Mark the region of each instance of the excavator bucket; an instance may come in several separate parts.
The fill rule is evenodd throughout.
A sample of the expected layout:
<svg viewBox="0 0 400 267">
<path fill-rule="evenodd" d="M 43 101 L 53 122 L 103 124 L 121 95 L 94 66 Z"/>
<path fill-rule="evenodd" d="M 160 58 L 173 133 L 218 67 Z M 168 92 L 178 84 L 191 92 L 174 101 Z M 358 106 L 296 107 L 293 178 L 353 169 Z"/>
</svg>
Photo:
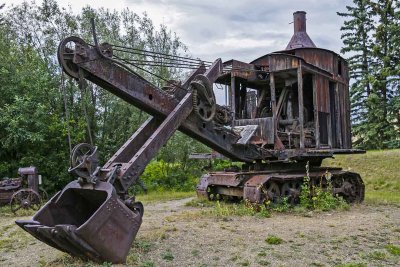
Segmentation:
<svg viewBox="0 0 400 267">
<path fill-rule="evenodd" d="M 18 225 L 38 239 L 57 249 L 81 258 L 101 262 L 124 263 L 129 250 L 142 222 L 142 211 L 137 209 L 130 210 L 119 198 L 111 184 L 104 182 L 100 182 L 95 185 L 86 185 L 82 186 L 77 181 L 73 181 L 51 199 L 35 214 L 31 220 L 21 220 L 15 221 Z"/>
</svg>

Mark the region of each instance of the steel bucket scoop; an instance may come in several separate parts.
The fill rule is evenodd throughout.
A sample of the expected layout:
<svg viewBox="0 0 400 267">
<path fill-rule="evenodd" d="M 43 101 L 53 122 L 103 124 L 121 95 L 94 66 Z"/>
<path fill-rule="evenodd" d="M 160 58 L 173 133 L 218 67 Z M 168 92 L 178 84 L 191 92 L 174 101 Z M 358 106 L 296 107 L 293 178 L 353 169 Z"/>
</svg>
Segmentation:
<svg viewBox="0 0 400 267">
<path fill-rule="evenodd" d="M 122 263 L 124 262 L 134 239 L 142 223 L 142 215 L 140 211 L 131 210 L 120 200 L 111 184 L 105 182 L 101 182 L 97 184 L 95 189 L 88 189 L 84 188 L 76 181 L 69 184 L 36 213 L 31 220 L 21 220 L 15 221 L 18 225 L 38 239 L 55 248 L 81 258 L 89 259 L 100 262 L 106 261 L 110 261 L 114 263 Z"/>
<path fill-rule="evenodd" d="M 31 220 L 17 220 L 16 224 L 41 241 L 55 248 L 74 256 L 99 262 L 124 263 L 133 241 L 142 223 L 143 207 L 140 202 L 134 202 L 129 199 L 123 200 L 111 182 L 98 180 L 100 169 L 96 165 L 97 160 L 96 149 L 86 144 L 79 144 L 73 151 L 71 158 L 71 166 L 70 171 L 79 174 L 80 178 L 70 183 L 53 197 L 35 214 Z M 92 170 L 86 175 L 84 171 Z"/>
</svg>

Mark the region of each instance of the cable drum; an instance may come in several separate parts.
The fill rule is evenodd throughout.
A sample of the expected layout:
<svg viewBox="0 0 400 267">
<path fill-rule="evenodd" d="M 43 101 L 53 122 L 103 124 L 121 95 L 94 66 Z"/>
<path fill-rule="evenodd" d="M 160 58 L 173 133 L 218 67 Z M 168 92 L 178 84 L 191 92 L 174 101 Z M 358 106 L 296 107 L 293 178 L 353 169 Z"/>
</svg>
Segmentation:
<svg viewBox="0 0 400 267">
<path fill-rule="evenodd" d="M 233 118 L 232 114 L 228 107 L 224 106 L 221 106 L 217 105 L 216 110 L 216 112 L 214 120 L 218 123 L 222 125 L 228 125 L 232 122 Z"/>
</svg>

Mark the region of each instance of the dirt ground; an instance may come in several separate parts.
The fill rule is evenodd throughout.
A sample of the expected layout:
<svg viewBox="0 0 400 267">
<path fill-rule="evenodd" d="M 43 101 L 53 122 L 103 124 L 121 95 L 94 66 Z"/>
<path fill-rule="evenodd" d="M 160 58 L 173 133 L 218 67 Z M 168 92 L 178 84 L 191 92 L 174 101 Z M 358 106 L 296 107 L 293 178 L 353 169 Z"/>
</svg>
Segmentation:
<svg viewBox="0 0 400 267">
<path fill-rule="evenodd" d="M 128 266 L 339 266 L 400 266 L 400 256 L 390 252 L 388 245 L 400 246 L 400 207 L 359 205 L 353 206 L 347 211 L 341 211 L 303 214 L 275 213 L 269 218 L 262 218 L 246 216 L 240 217 L 217 217 L 203 211 L 213 208 L 199 208 L 184 206 L 191 198 L 146 205 L 143 223 L 127 261 Z M 0 216 L 0 266 L 58 266 L 95 265 L 77 260 L 42 243 L 17 228 L 12 217 Z M 266 239 L 269 235 L 283 239 L 282 244 L 267 244 Z"/>
</svg>

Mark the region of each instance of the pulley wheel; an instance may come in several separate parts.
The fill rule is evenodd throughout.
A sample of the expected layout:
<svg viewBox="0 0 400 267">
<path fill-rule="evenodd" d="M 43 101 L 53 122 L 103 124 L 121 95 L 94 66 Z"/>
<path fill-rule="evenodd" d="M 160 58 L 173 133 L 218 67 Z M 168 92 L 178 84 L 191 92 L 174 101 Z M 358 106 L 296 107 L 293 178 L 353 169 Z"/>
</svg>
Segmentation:
<svg viewBox="0 0 400 267">
<path fill-rule="evenodd" d="M 66 38 L 61 41 L 58 47 L 58 51 L 57 55 L 59 63 L 62 67 L 65 72 L 70 76 L 77 79 L 79 78 L 79 67 L 73 62 L 75 54 L 75 52 L 80 48 L 89 46 L 81 39 L 81 38 L 73 36 L 71 36 Z"/>
<path fill-rule="evenodd" d="M 111 44 L 110 44 L 106 42 L 101 44 L 99 45 L 101 46 L 99 46 L 101 54 L 106 57 L 112 58 L 113 54 L 113 50 Z"/>
<path fill-rule="evenodd" d="M 91 176 L 98 166 L 98 161 L 96 153 L 97 153 L 97 146 L 92 146 L 86 143 L 82 143 L 77 145 L 76 145 L 72 151 L 70 161 L 70 168 L 67 170 L 71 173 L 73 173 L 82 178 L 91 179 Z M 90 182 L 96 182 L 91 180 L 90 180 Z"/>
<path fill-rule="evenodd" d="M 82 167 L 85 163 L 86 159 L 95 152 L 95 148 L 90 145 L 86 143 L 81 143 L 74 147 L 71 154 L 71 163 L 70 161 L 71 166 L 71 170 L 76 169 Z"/>
</svg>

